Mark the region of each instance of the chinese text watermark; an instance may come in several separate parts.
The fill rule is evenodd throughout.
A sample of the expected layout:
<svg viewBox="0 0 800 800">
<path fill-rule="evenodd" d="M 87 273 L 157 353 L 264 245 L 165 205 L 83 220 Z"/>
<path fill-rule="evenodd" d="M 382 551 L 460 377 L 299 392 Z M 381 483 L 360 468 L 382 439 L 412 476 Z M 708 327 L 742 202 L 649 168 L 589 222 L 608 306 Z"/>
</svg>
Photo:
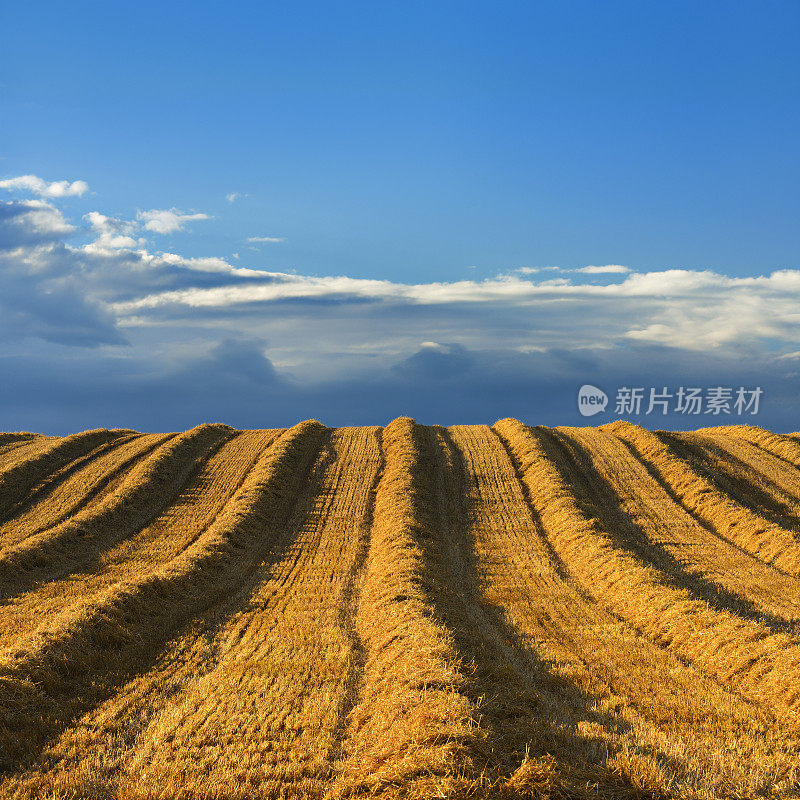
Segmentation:
<svg viewBox="0 0 800 800">
<path fill-rule="evenodd" d="M 645 415 L 674 413 L 684 415 L 732 415 L 741 416 L 758 414 L 763 389 L 758 386 L 750 388 L 742 386 L 680 387 L 670 392 L 667 387 L 634 387 L 622 386 L 616 392 L 614 413 L 624 415 Z M 594 386 L 586 384 L 580 387 L 578 394 L 578 410 L 584 416 L 592 416 L 605 410 L 608 403 L 608 397 L 604 391 Z"/>
</svg>

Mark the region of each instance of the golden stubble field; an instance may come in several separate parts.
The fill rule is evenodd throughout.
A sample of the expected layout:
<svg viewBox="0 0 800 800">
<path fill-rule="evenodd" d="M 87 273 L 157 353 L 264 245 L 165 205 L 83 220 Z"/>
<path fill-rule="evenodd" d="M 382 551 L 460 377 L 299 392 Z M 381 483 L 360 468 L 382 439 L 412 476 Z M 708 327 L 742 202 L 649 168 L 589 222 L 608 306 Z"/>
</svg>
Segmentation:
<svg viewBox="0 0 800 800">
<path fill-rule="evenodd" d="M 652 433 L 622 421 L 597 428 L 531 428 L 511 419 L 489 426 L 427 427 L 403 417 L 385 427 L 328 428 L 312 420 L 284 430 L 239 430 L 207 424 L 179 434 L 141 434 L 127 430 L 95 430 L 63 438 L 0 433 L 0 798 L 592 798 L 733 798 L 800 797 L 800 439 L 746 426 L 706 429 L 693 433 Z"/>
</svg>

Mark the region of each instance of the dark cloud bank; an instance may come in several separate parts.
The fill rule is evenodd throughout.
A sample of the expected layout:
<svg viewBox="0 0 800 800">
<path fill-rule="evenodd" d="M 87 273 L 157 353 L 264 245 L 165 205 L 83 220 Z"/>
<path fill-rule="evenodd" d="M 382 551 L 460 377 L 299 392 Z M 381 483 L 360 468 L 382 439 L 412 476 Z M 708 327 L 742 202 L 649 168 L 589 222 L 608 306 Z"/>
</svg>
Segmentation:
<svg viewBox="0 0 800 800">
<path fill-rule="evenodd" d="M 263 352 L 261 344 L 251 341 L 223 340 L 207 355 L 174 368 L 155 361 L 102 356 L 93 357 L 1 358 L 0 368 L 5 377 L 0 393 L 4 430 L 25 429 L 57 434 L 99 426 L 134 428 L 140 430 L 179 430 L 207 421 L 220 421 L 242 429 L 290 425 L 302 419 L 317 418 L 329 425 L 383 424 L 399 415 L 410 415 L 427 424 L 491 423 L 504 416 L 515 416 L 530 424 L 565 425 L 598 424 L 614 420 L 614 395 L 619 386 L 712 386 L 761 385 L 764 390 L 759 415 L 624 415 L 651 428 L 680 429 L 746 422 L 788 432 L 798 428 L 794 380 L 737 363 L 703 362 L 663 348 L 630 348 L 623 356 L 606 353 L 602 358 L 561 353 L 523 355 L 498 352 L 470 352 L 461 347 L 426 348 L 382 371 L 309 385 L 280 376 Z M 607 411 L 587 419 L 577 413 L 576 389 L 586 381 L 604 389 L 611 397 Z"/>
</svg>

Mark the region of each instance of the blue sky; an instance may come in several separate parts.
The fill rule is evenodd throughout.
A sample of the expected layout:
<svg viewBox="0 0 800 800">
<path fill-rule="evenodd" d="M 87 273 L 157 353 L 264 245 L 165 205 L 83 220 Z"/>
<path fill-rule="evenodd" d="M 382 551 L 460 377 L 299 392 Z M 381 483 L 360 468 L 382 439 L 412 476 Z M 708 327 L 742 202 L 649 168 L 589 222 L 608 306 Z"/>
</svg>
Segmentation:
<svg viewBox="0 0 800 800">
<path fill-rule="evenodd" d="M 613 395 L 618 386 L 764 385 L 759 424 L 784 430 L 800 428 L 795 402 L 800 364 L 798 245 L 800 5 L 788 2 L 295 3 L 7 3 L 0 11 L 4 40 L 0 63 L 0 363 L 6 378 L 0 391 L 1 428 L 61 432 L 105 424 L 172 430 L 212 419 L 258 428 L 314 416 L 329 424 L 384 422 L 402 412 L 431 423 L 488 422 L 512 414 L 532 423 L 577 424 L 576 387 L 591 382 Z M 651 427 L 691 427 L 740 419 L 672 415 L 637 419 Z"/>
</svg>

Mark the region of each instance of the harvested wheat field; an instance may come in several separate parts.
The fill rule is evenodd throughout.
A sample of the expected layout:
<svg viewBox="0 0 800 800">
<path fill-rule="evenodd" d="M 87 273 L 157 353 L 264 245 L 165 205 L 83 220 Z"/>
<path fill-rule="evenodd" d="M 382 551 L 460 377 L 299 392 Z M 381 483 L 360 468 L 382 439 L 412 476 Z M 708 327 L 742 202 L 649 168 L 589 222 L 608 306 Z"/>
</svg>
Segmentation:
<svg viewBox="0 0 800 800">
<path fill-rule="evenodd" d="M 62 438 L 25 434 L 0 434 L 0 798 L 715 798 L 800 797 L 800 439 L 742 426 L 679 433 L 650 432 L 622 421 L 596 428 L 529 428 L 512 419 L 489 426 L 425 427 L 403 417 L 382 428 L 327 428 L 312 420 L 288 429 L 239 431 L 215 423 L 177 434 L 141 434 L 128 430 L 95 430 Z"/>
</svg>

